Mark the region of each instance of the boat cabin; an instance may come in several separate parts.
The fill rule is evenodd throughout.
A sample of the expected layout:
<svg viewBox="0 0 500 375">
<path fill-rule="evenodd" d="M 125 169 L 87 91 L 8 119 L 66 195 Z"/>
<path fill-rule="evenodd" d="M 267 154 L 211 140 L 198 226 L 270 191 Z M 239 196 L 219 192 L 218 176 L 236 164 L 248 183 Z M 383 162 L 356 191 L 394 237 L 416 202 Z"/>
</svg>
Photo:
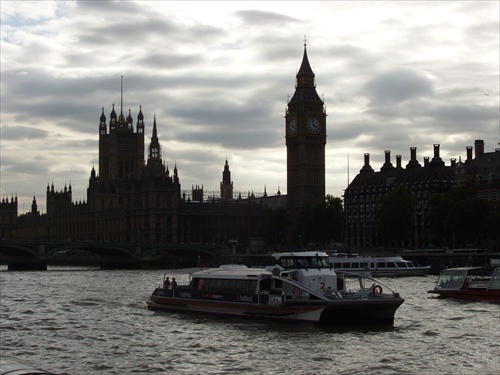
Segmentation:
<svg viewBox="0 0 500 375">
<path fill-rule="evenodd" d="M 476 268 L 465 267 L 461 268 L 455 268 L 443 270 L 440 275 L 436 283 L 435 289 L 438 290 L 480 289 L 486 290 L 487 289 L 500 289 L 500 268 L 497 268 L 493 273 L 490 267 L 474 267 Z"/>
</svg>

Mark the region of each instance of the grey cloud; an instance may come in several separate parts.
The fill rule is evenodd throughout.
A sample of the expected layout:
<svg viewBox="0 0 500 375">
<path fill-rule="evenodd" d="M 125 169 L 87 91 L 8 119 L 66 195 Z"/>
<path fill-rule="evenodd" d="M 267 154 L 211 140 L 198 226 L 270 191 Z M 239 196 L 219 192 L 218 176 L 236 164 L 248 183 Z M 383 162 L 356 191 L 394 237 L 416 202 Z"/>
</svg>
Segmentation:
<svg viewBox="0 0 500 375">
<path fill-rule="evenodd" d="M 23 140 L 44 139 L 48 138 L 50 132 L 43 130 L 32 127 L 24 126 L 21 125 L 17 126 L 2 125 L 1 130 L 1 139 L 6 140 Z"/>
<path fill-rule="evenodd" d="M 36 176 L 49 174 L 48 162 L 46 164 L 47 158 L 42 155 L 37 154 L 31 158 L 10 157 L 2 154 L 2 178 L 9 179 L 10 173 L 20 174 L 25 176 L 38 175 Z"/>
<path fill-rule="evenodd" d="M 154 53 L 145 56 L 144 58 L 138 60 L 137 62 L 142 65 L 145 65 L 151 68 L 167 69 L 171 70 L 177 68 L 184 67 L 187 65 L 193 65 L 201 61 L 202 57 L 199 55 L 177 55 L 166 53 L 167 54 Z"/>
<path fill-rule="evenodd" d="M 298 18 L 291 17 L 276 13 L 272 12 L 256 10 L 242 10 L 235 13 L 242 19 L 243 22 L 251 25 L 255 25 L 257 24 L 262 25 L 266 25 L 270 24 L 274 27 L 282 25 L 287 23 L 294 22 L 299 22 Z"/>
<path fill-rule="evenodd" d="M 364 87 L 365 93 L 370 99 L 373 104 L 378 104 L 391 102 L 396 103 L 415 98 L 428 97 L 432 97 L 434 92 L 434 85 L 432 80 L 419 71 L 407 68 L 396 68 L 390 71 L 382 73 L 367 83 Z"/>
<path fill-rule="evenodd" d="M 455 130 L 462 125 L 466 129 L 473 125 L 478 125 L 488 123 L 494 123 L 498 121 L 499 115 L 498 108 L 475 105 L 471 103 L 466 105 L 446 105 L 436 106 L 429 110 L 428 114 L 433 117 L 434 117 L 437 122 L 443 125 L 455 125 Z"/>
</svg>

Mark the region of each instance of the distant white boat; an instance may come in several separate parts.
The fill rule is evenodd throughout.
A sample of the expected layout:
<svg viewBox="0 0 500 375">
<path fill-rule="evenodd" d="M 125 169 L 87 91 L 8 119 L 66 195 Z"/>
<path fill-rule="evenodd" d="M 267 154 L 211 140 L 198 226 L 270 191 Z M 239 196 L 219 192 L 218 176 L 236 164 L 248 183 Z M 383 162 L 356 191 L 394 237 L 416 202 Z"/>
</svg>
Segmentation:
<svg viewBox="0 0 500 375">
<path fill-rule="evenodd" d="M 329 261 L 334 269 L 336 271 L 340 273 L 357 272 L 368 272 L 375 277 L 391 277 L 414 276 L 422 276 L 427 274 L 431 267 L 414 265 L 412 261 L 406 260 L 400 256 L 380 257 L 360 256 L 356 254 L 350 255 L 343 253 L 333 252 L 329 254 Z"/>
</svg>

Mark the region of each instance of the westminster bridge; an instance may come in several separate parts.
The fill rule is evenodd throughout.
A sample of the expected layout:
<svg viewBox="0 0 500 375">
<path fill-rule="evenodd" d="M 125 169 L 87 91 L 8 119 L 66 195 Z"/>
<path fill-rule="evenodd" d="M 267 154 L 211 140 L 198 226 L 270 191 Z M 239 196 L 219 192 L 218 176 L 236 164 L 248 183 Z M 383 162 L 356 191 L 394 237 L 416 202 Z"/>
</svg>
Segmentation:
<svg viewBox="0 0 500 375">
<path fill-rule="evenodd" d="M 67 254 L 83 253 L 94 256 L 99 262 L 101 268 L 110 269 L 134 269 L 152 266 L 161 267 L 166 266 L 173 267 L 195 267 L 199 259 L 208 263 L 216 263 L 220 254 L 225 250 L 221 247 L 213 244 L 182 244 L 148 243 L 93 242 L 87 241 L 36 241 L 7 239 L 0 241 L 0 255 L 3 261 L 8 263 L 8 270 L 47 270 L 47 264 L 57 260 L 62 261 Z M 75 257 L 83 261 L 85 257 Z"/>
</svg>

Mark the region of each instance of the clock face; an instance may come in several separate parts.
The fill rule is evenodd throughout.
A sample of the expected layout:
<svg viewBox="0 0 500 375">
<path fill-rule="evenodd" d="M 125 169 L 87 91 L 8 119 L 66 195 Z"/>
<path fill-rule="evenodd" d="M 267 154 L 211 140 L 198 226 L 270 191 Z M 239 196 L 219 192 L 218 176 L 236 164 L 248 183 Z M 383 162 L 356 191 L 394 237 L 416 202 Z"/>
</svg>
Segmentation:
<svg viewBox="0 0 500 375">
<path fill-rule="evenodd" d="M 296 118 L 291 118 L 289 121 L 288 126 L 288 130 L 289 134 L 293 135 L 296 134 L 297 128 L 297 122 Z"/>
<path fill-rule="evenodd" d="M 307 124 L 306 126 L 308 131 L 312 134 L 317 134 L 320 132 L 321 128 L 321 124 L 318 118 L 314 117 L 312 117 L 308 119 Z"/>
</svg>

